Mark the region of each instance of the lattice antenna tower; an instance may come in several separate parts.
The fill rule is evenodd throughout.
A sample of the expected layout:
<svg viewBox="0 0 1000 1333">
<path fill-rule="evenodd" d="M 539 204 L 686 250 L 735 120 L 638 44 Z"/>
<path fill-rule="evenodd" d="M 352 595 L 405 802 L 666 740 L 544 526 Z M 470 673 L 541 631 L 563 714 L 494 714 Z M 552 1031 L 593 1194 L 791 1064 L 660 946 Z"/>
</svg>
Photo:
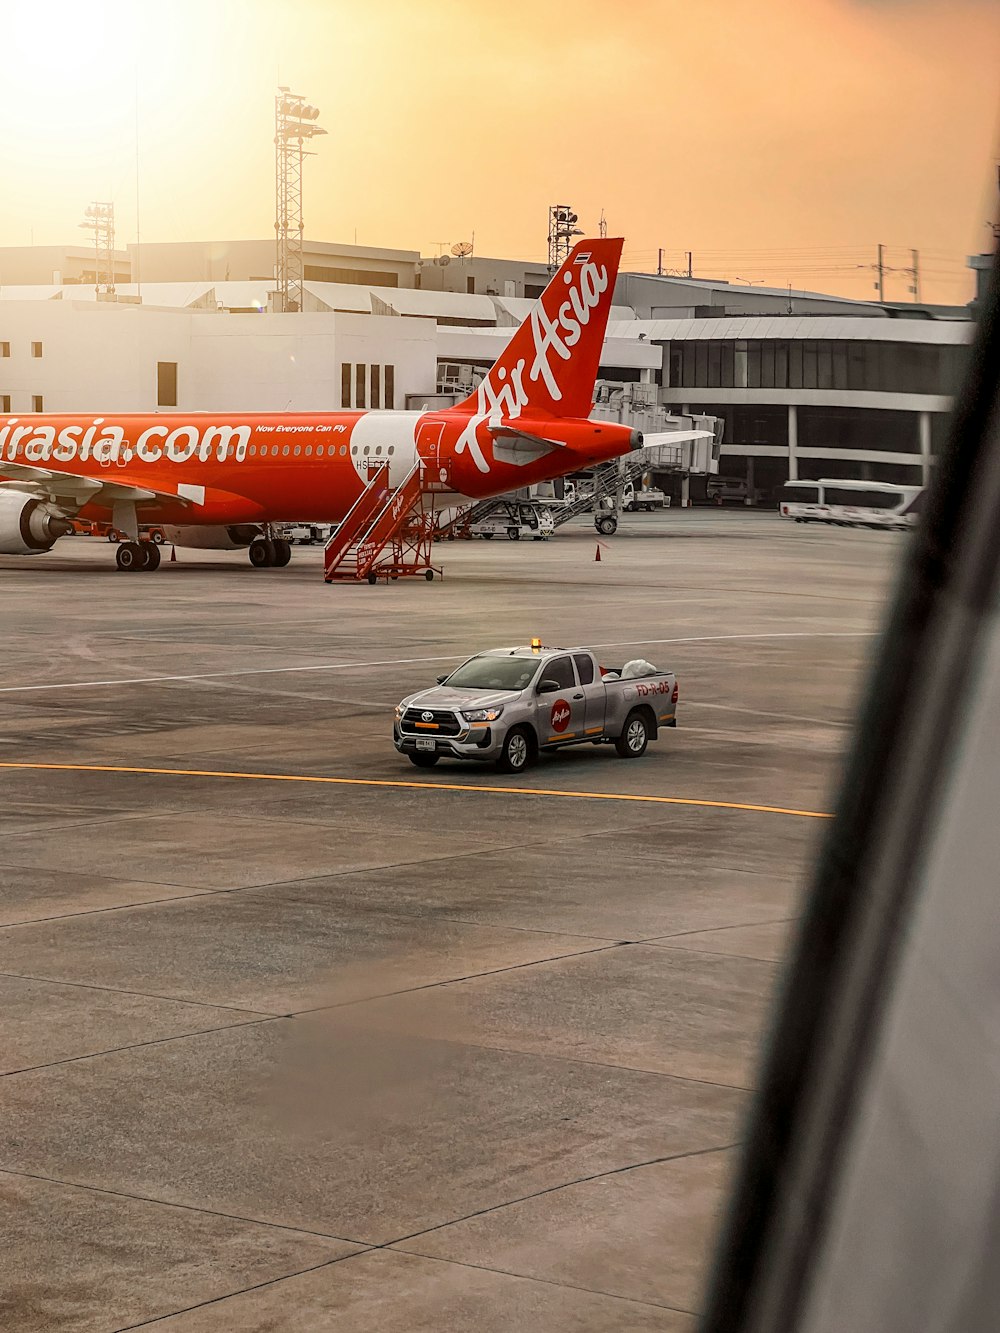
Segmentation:
<svg viewBox="0 0 1000 1333">
<path fill-rule="evenodd" d="M 303 157 L 311 155 L 304 146 L 314 138 L 328 132 L 316 123 L 321 112 L 299 95 L 292 94 L 287 87 L 281 86 L 275 98 L 275 211 L 277 308 L 284 312 L 301 310 L 303 297 Z"/>
<path fill-rule="evenodd" d="M 114 204 L 110 202 L 93 202 L 85 209 L 85 220 L 79 224 L 81 228 L 89 230 L 93 233 L 95 256 L 95 295 L 100 296 L 102 288 L 107 295 L 115 295 L 115 227 Z"/>
<path fill-rule="evenodd" d="M 548 268 L 550 273 L 554 273 L 568 257 L 572 243 L 572 238 L 583 234 L 582 229 L 577 226 L 578 215 L 569 205 L 551 205 L 549 210 L 548 253 Z"/>
</svg>

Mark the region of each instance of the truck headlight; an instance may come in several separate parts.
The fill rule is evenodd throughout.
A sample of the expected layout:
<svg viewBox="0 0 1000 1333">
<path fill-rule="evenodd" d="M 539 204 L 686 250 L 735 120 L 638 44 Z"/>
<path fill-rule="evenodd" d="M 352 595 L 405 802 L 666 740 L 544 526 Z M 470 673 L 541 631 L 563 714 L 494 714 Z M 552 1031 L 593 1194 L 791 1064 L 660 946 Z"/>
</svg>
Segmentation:
<svg viewBox="0 0 1000 1333">
<path fill-rule="evenodd" d="M 502 706 L 497 707 L 466 710 L 461 711 L 463 719 L 469 722 L 492 722 L 499 718 L 503 710 Z"/>
<path fill-rule="evenodd" d="M 395 722 L 398 723 L 401 721 L 403 714 L 403 707 L 397 704 L 394 711 L 395 713 Z"/>
</svg>

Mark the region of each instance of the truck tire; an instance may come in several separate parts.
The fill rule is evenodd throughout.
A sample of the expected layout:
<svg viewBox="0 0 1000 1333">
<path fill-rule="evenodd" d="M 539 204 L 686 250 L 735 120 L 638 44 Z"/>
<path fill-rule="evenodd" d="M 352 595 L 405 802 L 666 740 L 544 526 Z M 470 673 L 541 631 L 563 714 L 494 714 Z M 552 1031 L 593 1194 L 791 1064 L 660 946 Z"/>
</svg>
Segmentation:
<svg viewBox="0 0 1000 1333">
<path fill-rule="evenodd" d="M 617 519 L 613 516 L 604 516 L 595 520 L 595 526 L 598 533 L 607 536 L 613 535 L 617 529 Z"/>
<path fill-rule="evenodd" d="M 532 737 L 525 727 L 517 727 L 509 731 L 504 741 L 501 752 L 496 761 L 497 770 L 504 773 L 522 773 L 530 764 L 533 757 L 533 748 Z"/>
<path fill-rule="evenodd" d="M 419 768 L 430 768 L 436 765 L 441 755 L 424 752 L 409 752 L 407 757 L 412 764 Z"/>
<path fill-rule="evenodd" d="M 633 709 L 627 716 L 621 733 L 615 742 L 616 751 L 621 758 L 637 758 L 643 755 L 649 742 L 650 732 L 648 719 L 641 709 Z"/>
<path fill-rule="evenodd" d="M 509 540 L 514 541 L 519 540 L 521 535 L 519 528 L 512 526 L 507 528 L 507 536 Z"/>
</svg>

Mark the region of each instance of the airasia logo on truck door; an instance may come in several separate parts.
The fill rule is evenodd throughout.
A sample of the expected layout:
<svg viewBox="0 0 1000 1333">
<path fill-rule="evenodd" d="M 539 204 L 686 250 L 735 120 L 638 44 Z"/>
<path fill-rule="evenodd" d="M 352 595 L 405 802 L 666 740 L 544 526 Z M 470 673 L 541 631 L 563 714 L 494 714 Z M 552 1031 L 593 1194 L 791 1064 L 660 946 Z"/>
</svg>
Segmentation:
<svg viewBox="0 0 1000 1333">
<path fill-rule="evenodd" d="M 561 733 L 565 731 L 571 718 L 571 708 L 568 702 L 563 699 L 558 699 L 552 707 L 550 722 L 554 732 Z"/>
</svg>

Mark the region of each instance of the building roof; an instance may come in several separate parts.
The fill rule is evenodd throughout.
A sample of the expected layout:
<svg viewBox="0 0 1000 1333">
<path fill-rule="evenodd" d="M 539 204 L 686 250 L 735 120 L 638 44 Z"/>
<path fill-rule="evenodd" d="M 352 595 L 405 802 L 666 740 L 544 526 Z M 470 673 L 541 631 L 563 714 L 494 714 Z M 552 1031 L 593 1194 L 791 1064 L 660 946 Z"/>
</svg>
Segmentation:
<svg viewBox="0 0 1000 1333">
<path fill-rule="evenodd" d="M 797 289 L 786 286 L 774 287 L 728 281 L 715 278 L 690 278 L 671 275 L 626 272 L 618 274 L 620 278 L 634 278 L 655 283 L 664 283 L 690 290 L 693 295 L 703 295 L 716 290 L 727 296 L 762 296 L 807 299 L 813 301 L 825 301 L 837 304 L 855 305 L 862 309 L 881 310 L 877 302 L 803 289 Z"/>
<path fill-rule="evenodd" d="M 974 326 L 969 322 L 896 320 L 848 316 L 833 317 L 781 316 L 766 315 L 707 319 L 665 319 L 616 322 L 608 326 L 608 337 L 639 339 L 643 334 L 645 341 L 767 339 L 785 340 L 806 339 L 900 342 L 947 345 L 963 344 L 972 340 Z"/>
</svg>

